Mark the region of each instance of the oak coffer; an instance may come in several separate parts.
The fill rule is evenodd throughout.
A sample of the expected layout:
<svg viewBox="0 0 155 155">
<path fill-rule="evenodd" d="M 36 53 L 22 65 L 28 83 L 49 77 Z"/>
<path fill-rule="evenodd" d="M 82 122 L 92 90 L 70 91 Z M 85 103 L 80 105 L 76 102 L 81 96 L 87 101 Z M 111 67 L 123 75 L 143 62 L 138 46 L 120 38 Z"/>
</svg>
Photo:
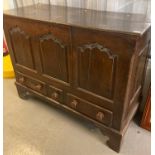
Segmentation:
<svg viewBox="0 0 155 155">
<path fill-rule="evenodd" d="M 143 84 L 146 61 L 150 46 L 150 25 L 145 15 L 99 11 L 59 6 L 51 6 L 44 4 L 39 4 L 6 11 L 4 13 L 4 30 L 9 50 L 15 71 L 16 79 L 15 83 L 20 97 L 23 98 L 34 95 L 50 103 L 75 115 L 90 121 L 100 128 L 103 133 L 109 137 L 107 144 L 114 150 L 119 152 L 123 136 L 129 124 L 137 109 L 142 97 L 141 92 Z"/>
</svg>

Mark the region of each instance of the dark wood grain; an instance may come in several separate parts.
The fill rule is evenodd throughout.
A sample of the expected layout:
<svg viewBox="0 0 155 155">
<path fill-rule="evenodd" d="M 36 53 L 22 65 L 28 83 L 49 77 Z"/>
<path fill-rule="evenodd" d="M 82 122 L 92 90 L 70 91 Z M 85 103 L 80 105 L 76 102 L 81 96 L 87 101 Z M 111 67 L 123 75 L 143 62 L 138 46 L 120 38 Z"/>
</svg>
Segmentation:
<svg viewBox="0 0 155 155">
<path fill-rule="evenodd" d="M 40 20 L 48 22 L 57 23 L 67 25 L 82 27 L 83 27 L 103 30 L 115 32 L 114 31 L 118 32 L 131 34 L 140 35 L 144 33 L 150 25 L 150 22 L 148 18 L 145 14 L 120 13 L 114 12 L 98 11 L 86 9 L 67 7 L 61 6 L 57 6 L 42 4 L 37 4 L 39 5 L 34 5 L 15 9 L 6 11 L 3 13 L 6 15 L 16 16 L 17 17 L 36 20 L 40 21 Z"/>
<path fill-rule="evenodd" d="M 90 121 L 100 128 L 105 135 L 109 136 L 109 140 L 107 144 L 115 151 L 119 151 L 121 146 L 122 140 L 126 130 L 139 105 L 143 83 L 143 77 L 146 67 L 146 60 L 150 44 L 150 24 L 144 15 L 107 12 L 89 10 L 45 5 L 35 5 L 7 11 L 4 14 L 4 29 L 7 42 L 16 76 L 16 85 L 20 98 L 26 98 L 32 95 L 36 96 L 66 111 Z"/>
</svg>

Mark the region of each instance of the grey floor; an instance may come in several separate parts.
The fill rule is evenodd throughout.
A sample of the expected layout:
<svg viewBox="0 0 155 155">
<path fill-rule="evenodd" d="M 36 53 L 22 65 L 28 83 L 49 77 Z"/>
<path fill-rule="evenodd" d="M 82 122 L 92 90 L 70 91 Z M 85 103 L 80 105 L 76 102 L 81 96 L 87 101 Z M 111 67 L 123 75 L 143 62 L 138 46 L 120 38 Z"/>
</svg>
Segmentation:
<svg viewBox="0 0 155 155">
<path fill-rule="evenodd" d="M 68 114 L 50 106 L 41 101 L 33 99 L 23 100 L 19 98 L 14 84 L 14 80 L 6 79 L 8 80 L 4 80 L 4 155 L 117 155 L 117 153 L 108 148 L 105 143 L 108 138 L 102 135 L 99 130 L 90 123 L 82 121 L 76 118 L 73 118 Z M 150 145 L 151 133 L 141 128 L 132 121 L 129 127 L 125 136 L 120 155 L 150 155 Z"/>
</svg>

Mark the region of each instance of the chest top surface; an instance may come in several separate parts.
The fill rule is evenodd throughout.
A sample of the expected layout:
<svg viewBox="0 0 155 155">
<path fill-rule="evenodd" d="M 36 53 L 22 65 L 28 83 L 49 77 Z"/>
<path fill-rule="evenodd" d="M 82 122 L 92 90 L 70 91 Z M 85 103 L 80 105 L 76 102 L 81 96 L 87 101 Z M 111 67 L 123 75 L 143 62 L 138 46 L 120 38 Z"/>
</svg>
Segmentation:
<svg viewBox="0 0 155 155">
<path fill-rule="evenodd" d="M 16 9 L 8 10 L 4 11 L 4 15 L 14 16 L 16 17 L 35 20 L 43 21 L 52 23 L 56 23 L 65 25 L 74 26 L 99 30 L 114 32 L 118 32 L 128 34 L 138 35 L 142 35 L 150 26 L 150 22 L 148 17 L 147 16 L 142 14 L 122 13 L 113 12 L 101 11 L 92 10 L 88 9 L 76 8 L 60 6 L 51 5 L 43 4 L 36 4 L 38 5 L 34 5 L 23 7 Z"/>
</svg>

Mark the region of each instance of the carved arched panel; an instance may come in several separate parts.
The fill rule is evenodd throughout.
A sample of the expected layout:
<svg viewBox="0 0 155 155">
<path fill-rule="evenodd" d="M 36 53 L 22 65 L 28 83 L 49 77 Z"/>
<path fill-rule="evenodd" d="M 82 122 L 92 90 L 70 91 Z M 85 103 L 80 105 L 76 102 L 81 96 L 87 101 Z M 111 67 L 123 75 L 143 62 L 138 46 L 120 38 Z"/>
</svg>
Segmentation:
<svg viewBox="0 0 155 155">
<path fill-rule="evenodd" d="M 78 46 L 77 59 L 78 57 L 77 64 L 78 86 L 78 87 L 86 90 L 96 94 L 107 98 L 112 99 L 113 95 L 113 91 L 115 78 L 116 62 L 116 60 L 117 56 L 113 54 L 110 50 L 111 49 L 106 48 L 103 46 L 97 43 L 92 43 L 94 44 L 86 44 L 79 47 Z"/>
<path fill-rule="evenodd" d="M 42 72 L 47 75 L 53 78 L 55 78 L 61 80 L 65 82 L 68 82 L 68 73 L 67 56 L 67 49 L 66 45 L 63 44 L 60 40 L 56 38 L 53 34 L 49 33 L 50 34 L 46 34 L 40 37 L 40 46 L 41 52 L 42 68 Z"/>
<path fill-rule="evenodd" d="M 33 53 L 32 49 L 31 40 L 30 36 L 27 34 L 22 30 L 18 27 L 17 26 L 12 28 L 11 28 L 9 32 L 11 41 L 11 45 L 13 50 L 13 53 L 15 58 L 15 62 L 20 65 L 33 69 L 35 69 Z"/>
</svg>

